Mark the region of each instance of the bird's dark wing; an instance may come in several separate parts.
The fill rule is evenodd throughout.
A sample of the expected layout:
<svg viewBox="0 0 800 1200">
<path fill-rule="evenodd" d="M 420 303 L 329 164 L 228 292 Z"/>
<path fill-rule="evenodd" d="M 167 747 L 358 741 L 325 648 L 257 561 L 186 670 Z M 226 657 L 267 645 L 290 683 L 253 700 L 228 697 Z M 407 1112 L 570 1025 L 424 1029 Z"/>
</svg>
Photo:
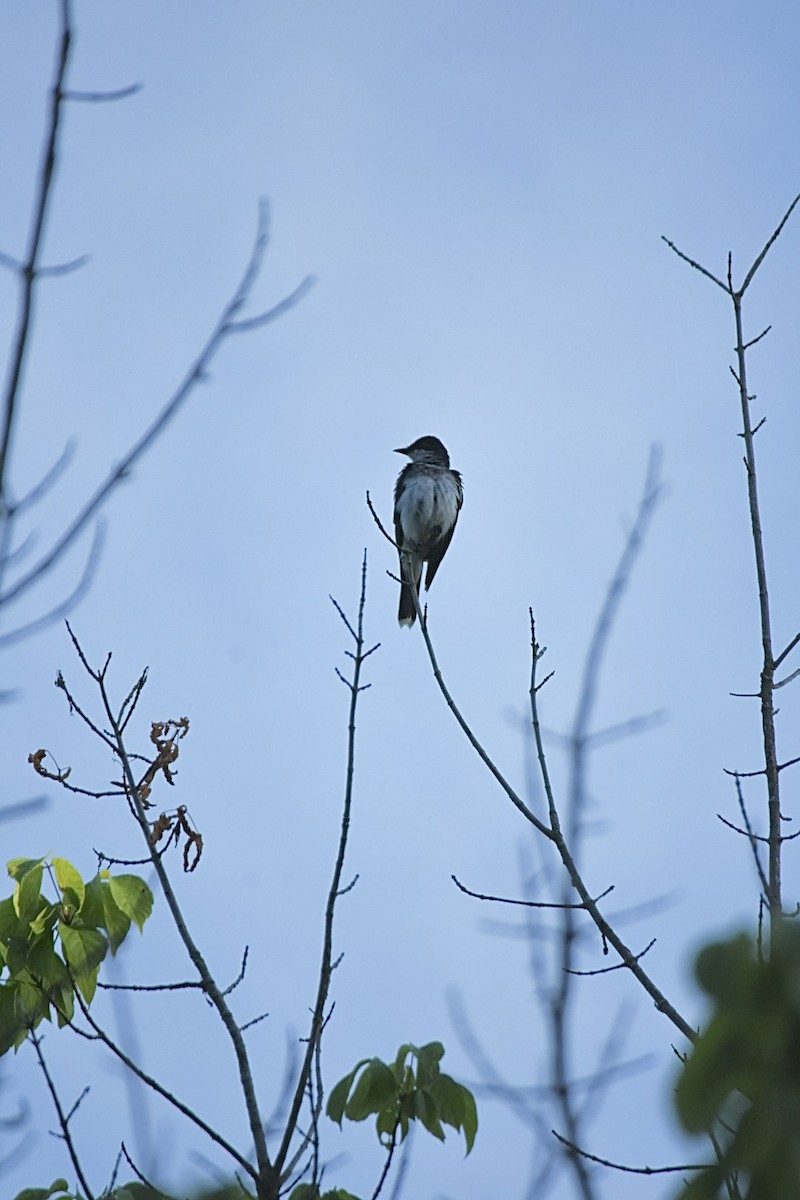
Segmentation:
<svg viewBox="0 0 800 1200">
<path fill-rule="evenodd" d="M 403 548 L 404 536 L 399 514 L 398 501 L 405 487 L 407 476 L 411 472 L 413 464 L 408 464 L 400 473 L 396 482 L 394 494 L 394 515 L 395 541 L 398 548 Z"/>
<path fill-rule="evenodd" d="M 451 528 L 433 547 L 427 557 L 427 568 L 425 584 L 425 589 L 429 589 L 440 564 L 451 542 L 461 508 L 463 504 L 463 487 L 461 475 L 456 471 L 451 472 L 457 486 L 457 502 L 456 515 Z"/>
<path fill-rule="evenodd" d="M 450 544 L 457 522 L 457 517 L 447 534 L 440 539 L 431 550 L 427 559 L 427 567 L 425 585 L 426 590 L 430 588 L 431 584 L 441 562 Z"/>
</svg>

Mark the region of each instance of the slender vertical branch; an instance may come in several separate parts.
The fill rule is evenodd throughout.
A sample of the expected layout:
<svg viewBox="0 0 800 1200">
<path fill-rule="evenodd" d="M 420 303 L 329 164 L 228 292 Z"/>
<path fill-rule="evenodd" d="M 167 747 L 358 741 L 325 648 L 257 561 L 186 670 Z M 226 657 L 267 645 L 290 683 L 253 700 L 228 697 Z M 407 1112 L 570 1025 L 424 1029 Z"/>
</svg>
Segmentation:
<svg viewBox="0 0 800 1200">
<path fill-rule="evenodd" d="M 12 347 L 8 375 L 0 404 L 2 424 L 0 428 L 0 522 L 5 522 L 8 515 L 7 486 L 7 468 L 15 414 L 20 391 L 24 363 L 29 346 L 37 272 L 57 160 L 65 81 L 69 59 L 72 36 L 70 10 L 70 0 L 60 0 L 60 35 L 53 80 L 50 90 L 42 157 L 24 261 L 19 265 L 20 295 L 17 326 Z"/>
<path fill-rule="evenodd" d="M 746 345 L 743 331 L 742 302 L 744 288 L 737 291 L 730 289 L 734 309 L 736 333 L 737 378 L 741 407 L 749 508 L 757 578 L 762 650 L 762 665 L 760 687 L 760 705 L 768 799 L 769 842 L 768 847 L 768 902 L 773 935 L 782 912 L 781 875 L 781 831 L 779 777 L 774 711 L 775 662 L 773 654 L 769 594 L 759 504 L 754 437 L 747 380 Z"/>
<path fill-rule="evenodd" d="M 178 388 L 135 442 L 111 469 L 40 557 L 7 585 L 14 529 L 23 505 L 10 500 L 9 473 L 13 432 L 19 405 L 25 362 L 30 348 L 37 282 L 43 274 L 63 273 L 80 262 L 57 268 L 40 266 L 48 211 L 52 200 L 65 101 L 115 99 L 132 94 L 137 88 L 124 88 L 112 93 L 83 93 L 66 90 L 65 83 L 73 39 L 71 0 L 59 0 L 61 19 L 53 81 L 50 88 L 41 164 L 36 184 L 26 249 L 21 263 L 0 252 L 0 261 L 14 269 L 20 288 L 17 323 L 12 342 L 7 377 L 0 393 L 0 607 L 18 598 L 52 569 L 95 517 L 102 506 L 158 438 L 207 375 L 208 369 L 223 344 L 234 335 L 259 329 L 277 319 L 301 299 L 313 282 L 309 277 L 270 309 L 250 317 L 241 316 L 262 266 L 268 242 L 268 212 L 266 202 L 261 202 L 253 247 L 240 282 Z M 47 476 L 33 492 L 37 498 L 52 479 Z"/>
<path fill-rule="evenodd" d="M 669 239 L 664 239 L 676 254 L 724 289 L 733 304 L 736 338 L 736 369 L 731 369 L 738 388 L 742 420 L 749 511 L 757 579 L 762 658 L 759 694 L 768 809 L 768 888 L 767 897 L 773 938 L 782 914 L 781 851 L 782 847 L 778 756 L 776 741 L 774 695 L 776 670 L 795 642 L 775 658 L 773 651 L 770 606 L 765 555 L 760 513 L 754 436 L 761 424 L 753 425 L 750 406 L 754 397 L 749 393 L 747 375 L 747 350 L 763 338 L 768 329 L 748 341 L 744 336 L 743 298 L 769 251 L 781 233 L 800 200 L 800 194 L 794 198 L 749 268 L 740 287 L 736 288 L 733 283 L 732 256 L 728 256 L 727 281 L 726 285 L 682 252 Z"/>
<path fill-rule="evenodd" d="M 83 531 L 121 481 L 125 479 L 180 410 L 199 384 L 206 379 L 209 367 L 224 343 L 233 335 L 257 329 L 280 317 L 303 297 L 313 282 L 307 277 L 287 296 L 271 308 L 251 318 L 242 318 L 239 314 L 249 299 L 252 287 L 261 269 L 268 242 L 268 207 L 263 201 L 260 206 L 255 237 L 250 256 L 237 288 L 223 309 L 207 340 L 176 390 L 135 444 L 128 449 L 120 461 L 112 467 L 107 475 L 40 559 L 0 594 L 0 605 L 10 603 L 50 570 Z"/>
<path fill-rule="evenodd" d="M 654 982 L 642 966 L 638 956 L 627 946 L 603 915 L 597 902 L 587 888 L 560 825 L 556 828 L 554 839 L 561 860 L 567 872 L 572 886 L 578 894 L 585 908 L 604 940 L 614 948 L 621 960 L 651 997 L 658 1011 L 663 1013 L 689 1041 L 695 1041 L 696 1032 Z M 537 753 L 543 777 L 547 779 L 546 788 L 552 793 L 538 715 L 537 691 L 538 687 L 536 669 L 540 653 L 534 638 L 534 652 L 532 656 L 531 687 L 532 722 Z"/>
<path fill-rule="evenodd" d="M 200 950 L 191 935 L 161 857 L 154 846 L 146 813 L 125 744 L 119 718 L 114 711 L 106 688 L 105 669 L 93 673 L 98 683 L 106 715 L 124 775 L 132 807 L 145 839 L 151 861 L 180 938 L 197 972 L 204 991 L 217 1011 L 233 1045 L 258 1167 L 257 1190 L 259 1200 L 277 1200 L 277 1174 L 269 1159 L 263 1123 L 256 1097 L 253 1077 L 243 1035 L 231 1011 L 224 994 L 217 984 Z"/>
<path fill-rule="evenodd" d="M 57 1115 L 63 1139 L 66 1145 L 77 1178 L 87 1200 L 94 1200 L 94 1195 L 85 1177 L 69 1127 L 69 1115 L 64 1111 L 53 1079 L 48 1068 L 42 1049 L 41 1038 L 32 1029 L 30 1039 L 33 1046 Z"/>
<path fill-rule="evenodd" d="M 398 1116 L 389 1138 L 386 1157 L 384 1164 L 374 1190 L 371 1196 L 370 1200 L 377 1200 L 387 1179 L 397 1145 L 397 1137 L 400 1127 L 400 1118 Z"/>
<path fill-rule="evenodd" d="M 377 645 L 364 649 L 364 616 L 366 597 L 367 557 L 365 550 L 362 565 L 361 589 L 356 626 L 352 626 L 335 600 L 331 599 L 354 640 L 355 650 L 347 655 L 352 659 L 352 674 L 349 680 L 340 675 L 350 692 L 348 724 L 347 758 L 344 797 L 338 849 L 325 910 L 322 954 L 317 991 L 305 1052 L 290 1108 L 281 1144 L 275 1158 L 275 1170 L 285 1178 L 284 1166 L 287 1162 L 291 1144 L 297 1130 L 298 1119 L 326 1021 L 326 1007 L 332 974 L 335 964 L 333 957 L 333 933 L 336 904 L 342 892 L 341 884 L 350 824 L 353 795 L 355 764 L 356 715 L 359 696 L 366 685 L 360 684 L 364 660 L 377 649 Z M 320 1090 L 319 1105 L 323 1101 Z M 292 1161 L 298 1160 L 296 1152 Z"/>
<path fill-rule="evenodd" d="M 616 616 L 636 559 L 643 545 L 649 523 L 662 492 L 659 476 L 660 456 L 657 449 L 653 447 L 648 464 L 644 489 L 638 512 L 604 599 L 589 646 L 569 741 L 570 748 L 568 801 L 565 837 L 577 864 L 581 841 L 580 832 L 586 795 L 586 771 L 591 725 L 602 669 L 602 660 L 608 644 Z M 569 1045 L 569 1015 L 573 991 L 574 948 L 577 935 L 576 912 L 569 902 L 572 898 L 572 883 L 565 875 L 561 891 L 562 909 L 560 915 L 560 969 L 550 1004 L 550 1015 L 553 1031 L 553 1080 L 556 1099 L 564 1125 L 568 1145 L 565 1152 L 582 1198 L 591 1200 L 593 1192 L 587 1159 L 570 1148 L 580 1143 L 580 1120 L 570 1086 Z M 555 825 L 560 831 L 561 826 L 556 813 Z"/>
</svg>

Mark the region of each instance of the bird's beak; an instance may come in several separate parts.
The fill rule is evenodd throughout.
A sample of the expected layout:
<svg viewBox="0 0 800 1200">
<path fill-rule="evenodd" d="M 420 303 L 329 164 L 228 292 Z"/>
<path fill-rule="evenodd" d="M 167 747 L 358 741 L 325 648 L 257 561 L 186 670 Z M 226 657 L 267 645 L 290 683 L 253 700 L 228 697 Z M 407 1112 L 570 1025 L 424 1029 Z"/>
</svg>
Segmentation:
<svg viewBox="0 0 800 1200">
<path fill-rule="evenodd" d="M 407 455 L 408 453 L 408 448 L 395 448 L 393 452 L 402 454 Z"/>
</svg>

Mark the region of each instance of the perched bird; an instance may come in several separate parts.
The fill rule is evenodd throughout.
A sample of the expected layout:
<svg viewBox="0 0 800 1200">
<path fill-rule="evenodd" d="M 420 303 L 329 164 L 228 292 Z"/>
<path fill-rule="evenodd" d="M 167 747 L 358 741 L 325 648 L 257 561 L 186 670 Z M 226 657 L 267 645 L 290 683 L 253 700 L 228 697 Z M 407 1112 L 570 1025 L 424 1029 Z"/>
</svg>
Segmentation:
<svg viewBox="0 0 800 1200">
<path fill-rule="evenodd" d="M 425 587 L 429 588 L 451 540 L 463 501 L 463 489 L 461 475 L 450 467 L 449 455 L 441 441 L 434 436 L 423 436 L 405 448 L 398 448 L 395 452 L 408 456 L 412 461 L 400 472 L 394 492 L 394 516 L 396 540 L 400 555 L 401 588 L 398 619 L 401 626 L 412 626 L 416 618 L 416 611 L 410 583 L 419 591 L 423 563 L 428 562 Z"/>
</svg>

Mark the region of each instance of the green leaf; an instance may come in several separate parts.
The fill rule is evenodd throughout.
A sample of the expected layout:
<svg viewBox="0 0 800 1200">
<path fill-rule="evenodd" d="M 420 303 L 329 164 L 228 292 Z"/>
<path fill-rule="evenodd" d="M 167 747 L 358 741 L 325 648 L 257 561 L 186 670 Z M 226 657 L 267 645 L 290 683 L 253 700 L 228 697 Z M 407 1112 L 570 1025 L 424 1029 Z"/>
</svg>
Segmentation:
<svg viewBox="0 0 800 1200">
<path fill-rule="evenodd" d="M 457 1130 L 463 1130 L 466 1143 L 466 1154 L 470 1152 L 475 1140 L 478 1125 L 477 1108 L 473 1094 L 468 1089 L 446 1074 L 441 1074 L 430 1090 L 435 1098 L 440 1118 L 443 1123 Z"/>
<path fill-rule="evenodd" d="M 21 921 L 16 909 L 13 897 L 10 896 L 0 901 L 0 943 L 6 944 L 12 936 L 27 936 L 27 923 Z"/>
<path fill-rule="evenodd" d="M 136 923 L 141 932 L 144 923 L 151 913 L 153 905 L 153 894 L 145 881 L 135 875 L 125 874 L 110 877 L 109 884 L 114 901 L 120 910 Z"/>
<path fill-rule="evenodd" d="M 131 918 L 121 910 L 113 896 L 109 881 L 110 875 L 106 872 L 94 877 L 86 886 L 86 896 L 81 915 L 83 924 L 96 929 L 101 928 L 107 932 L 111 950 L 114 955 L 130 930 Z"/>
<path fill-rule="evenodd" d="M 420 1048 L 414 1048 L 415 1052 L 420 1068 L 438 1073 L 438 1064 L 443 1057 L 445 1052 L 443 1045 L 439 1042 L 431 1042 Z"/>
<path fill-rule="evenodd" d="M 31 978 L 27 972 L 22 972 L 15 982 L 14 1005 L 15 1013 L 21 1025 L 27 1029 L 39 1023 L 43 1017 L 49 1016 L 49 1005 L 46 997 L 42 990 Z"/>
<path fill-rule="evenodd" d="M 70 1023 L 74 1015 L 74 989 L 70 978 L 59 987 L 55 987 L 48 995 L 52 1006 L 55 1011 L 59 1029 Z"/>
<path fill-rule="evenodd" d="M 43 868 L 41 863 L 33 863 L 27 871 L 18 879 L 14 894 L 14 905 L 19 918 L 30 922 L 47 902 L 41 894 L 41 886 L 43 874 Z"/>
<path fill-rule="evenodd" d="M 407 1057 L 411 1054 L 415 1053 L 416 1048 L 411 1043 L 405 1043 L 400 1046 L 393 1064 L 397 1078 L 400 1079 L 405 1069 L 405 1064 Z"/>
<path fill-rule="evenodd" d="M 0 1057 L 12 1048 L 16 1050 L 24 1042 L 28 1035 L 28 1028 L 20 1019 L 16 1007 L 16 1001 L 17 983 L 0 985 Z"/>
<path fill-rule="evenodd" d="M 441 1073 L 438 1066 L 445 1052 L 441 1042 L 431 1042 L 420 1048 L 408 1043 L 401 1045 L 391 1067 L 378 1058 L 361 1060 L 351 1072 L 337 1083 L 330 1096 L 327 1107 L 327 1114 L 341 1126 L 344 1117 L 354 1121 L 362 1121 L 372 1114 L 376 1114 L 376 1129 L 379 1139 L 386 1146 L 390 1138 L 399 1137 L 400 1142 L 407 1136 L 411 1121 L 418 1120 L 436 1138 L 444 1140 L 443 1123 L 464 1133 L 467 1154 L 473 1148 L 478 1126 L 477 1107 L 470 1091 L 449 1076 Z M 409 1059 L 416 1060 L 416 1071 Z"/>
<path fill-rule="evenodd" d="M 301 1183 L 295 1187 L 289 1196 L 289 1200 L 358 1200 L 360 1199 L 344 1189 L 336 1188 L 321 1194 L 318 1188 L 314 1185 L 306 1183 Z"/>
<path fill-rule="evenodd" d="M 69 925 L 62 921 L 59 925 L 59 933 L 66 961 L 75 976 L 83 976 L 95 970 L 106 956 L 108 945 L 106 937 L 97 930 L 83 928 L 79 926 Z"/>
<path fill-rule="evenodd" d="M 85 894 L 86 886 L 79 872 L 68 860 L 60 857 L 52 857 L 51 863 L 56 877 L 56 881 L 66 903 L 65 893 L 69 891 L 77 898 L 77 912 L 82 908 Z"/>
<path fill-rule="evenodd" d="M 54 1007 L 60 1027 L 73 1019 L 74 1002 L 72 978 L 63 958 L 56 953 L 52 941 L 42 936 L 31 948 L 28 957 L 28 969 L 33 977 L 40 983 L 49 1003 Z"/>
<path fill-rule="evenodd" d="M 68 1184 L 66 1180 L 59 1178 L 52 1183 L 49 1188 L 27 1188 L 17 1194 L 14 1200 L 47 1200 L 58 1193 L 65 1197 L 69 1196 Z"/>
<path fill-rule="evenodd" d="M 374 1114 L 396 1107 L 398 1096 L 396 1081 L 390 1068 L 380 1059 L 372 1058 L 361 1073 L 345 1109 L 345 1114 L 350 1120 L 361 1121 Z"/>
<path fill-rule="evenodd" d="M 108 885 L 104 884 L 99 873 L 86 883 L 83 905 L 80 914 L 82 923 L 88 927 L 95 928 L 104 927 L 104 917 L 103 896 L 109 892 Z"/>
<path fill-rule="evenodd" d="M 748 987 L 747 978 L 755 962 L 753 948 L 747 935 L 741 933 L 728 942 L 711 944 L 703 949 L 698 955 L 695 968 L 697 978 L 704 990 L 725 1007 L 738 1007 L 743 997 L 743 986 Z"/>
<path fill-rule="evenodd" d="M 69 975 L 64 962 L 57 953 L 49 936 L 41 936 L 36 938 L 30 947 L 27 959 L 27 968 L 33 977 L 39 980 L 46 990 L 54 986 L 61 986 L 65 981 L 69 983 Z"/>
<path fill-rule="evenodd" d="M 45 860 L 45 856 L 34 859 L 19 857 L 7 861 L 7 873 L 18 883 L 32 870 L 42 866 Z"/>
<path fill-rule="evenodd" d="M 440 1122 L 436 1103 L 433 1097 L 423 1089 L 417 1089 L 414 1094 L 414 1102 L 415 1114 L 422 1123 L 426 1130 L 438 1139 L 444 1141 L 445 1136 Z"/>
<path fill-rule="evenodd" d="M 30 935 L 39 935 L 47 933 L 48 937 L 52 937 L 52 931 L 60 914 L 59 909 L 59 905 L 45 902 L 33 920 L 30 921 L 28 927 Z"/>
<path fill-rule="evenodd" d="M 131 925 L 131 918 L 119 908 L 114 898 L 111 888 L 104 885 L 101 890 L 102 912 L 102 924 L 108 934 L 112 954 L 115 954 L 129 932 Z"/>
<path fill-rule="evenodd" d="M 350 1073 L 339 1081 L 331 1091 L 326 1107 L 326 1114 L 341 1127 L 345 1112 L 346 1103 L 356 1074 L 370 1060 L 364 1059 L 359 1061 Z"/>
<path fill-rule="evenodd" d="M 800 1148 L 797 1137 L 800 1112 L 800 929 L 794 922 L 783 922 L 773 929 L 769 957 L 763 960 L 753 939 L 744 934 L 705 948 L 697 958 L 697 977 L 715 1003 L 706 1029 L 696 1038 L 676 1087 L 676 1102 L 683 1125 L 692 1132 L 704 1132 L 720 1121 L 728 1130 L 720 1162 L 698 1174 L 681 1194 L 681 1200 L 716 1200 L 725 1177 L 738 1172 L 747 1179 L 747 1200 L 780 1200 L 797 1195 L 797 1181 L 800 1176 Z"/>
</svg>

